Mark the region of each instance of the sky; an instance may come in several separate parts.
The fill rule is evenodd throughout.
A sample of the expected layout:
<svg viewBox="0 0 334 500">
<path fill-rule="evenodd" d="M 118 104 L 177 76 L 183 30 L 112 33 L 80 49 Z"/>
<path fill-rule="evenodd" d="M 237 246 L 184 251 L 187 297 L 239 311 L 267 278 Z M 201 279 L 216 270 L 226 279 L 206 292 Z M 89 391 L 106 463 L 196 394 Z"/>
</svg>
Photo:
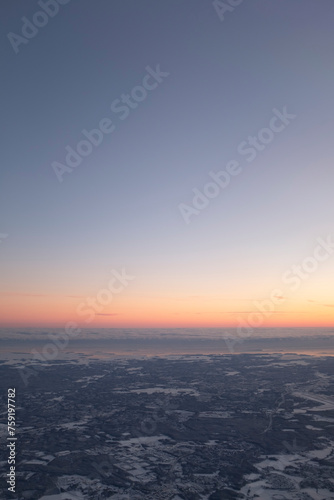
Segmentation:
<svg viewBox="0 0 334 500">
<path fill-rule="evenodd" d="M 10 1 L 3 8 L 1 56 L 2 62 L 1 113 L 3 117 L 0 216 L 0 326 L 62 326 L 70 321 L 91 327 L 236 327 L 242 324 L 261 327 L 282 326 L 334 326 L 333 135 L 334 41 L 332 0 L 260 0 L 225 2 L 191 0 L 160 2 L 153 0 L 49 0 Z"/>
</svg>

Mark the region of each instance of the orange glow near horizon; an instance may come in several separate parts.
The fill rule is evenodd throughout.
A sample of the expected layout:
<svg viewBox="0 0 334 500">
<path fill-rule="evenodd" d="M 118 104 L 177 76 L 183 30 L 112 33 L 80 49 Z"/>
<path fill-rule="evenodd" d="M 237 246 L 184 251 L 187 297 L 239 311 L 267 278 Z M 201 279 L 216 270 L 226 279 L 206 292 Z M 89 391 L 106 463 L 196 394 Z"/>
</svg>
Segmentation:
<svg viewBox="0 0 334 500">
<path fill-rule="evenodd" d="M 255 328 L 286 327 L 334 327 L 334 307 L 328 304 L 317 303 L 313 301 L 301 300 L 288 301 L 276 306 L 270 315 L 259 311 L 253 300 L 214 298 L 180 297 L 176 298 L 161 296 L 118 295 L 109 305 L 99 306 L 98 312 L 87 305 L 86 299 L 82 298 L 63 296 L 31 296 L 23 294 L 11 294 L 2 296 L 0 312 L 0 327 L 62 327 L 69 321 L 73 321 L 83 328 L 234 328 L 244 325 Z M 83 313 L 79 314 L 76 309 L 81 306 Z"/>
</svg>

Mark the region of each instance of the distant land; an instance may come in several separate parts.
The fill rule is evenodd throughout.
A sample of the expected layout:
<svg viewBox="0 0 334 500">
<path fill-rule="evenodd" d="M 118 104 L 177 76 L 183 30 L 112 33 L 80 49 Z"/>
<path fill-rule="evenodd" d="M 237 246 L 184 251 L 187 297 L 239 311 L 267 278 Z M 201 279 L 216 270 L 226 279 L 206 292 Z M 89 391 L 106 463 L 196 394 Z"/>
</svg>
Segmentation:
<svg viewBox="0 0 334 500">
<path fill-rule="evenodd" d="M 246 353 L 288 353 L 326 355 L 334 355 L 334 328 L 278 328 L 254 330 L 254 334 L 247 336 L 241 336 L 237 330 L 213 328 L 165 329 L 84 329 L 74 339 L 66 336 L 63 329 L 45 329 L 22 328 L 18 329 L 0 329 L 1 359 L 17 359 L 21 357 L 25 359 L 36 359 L 47 361 L 77 357 L 107 358 L 117 356 L 133 357 L 144 356 L 158 356 L 186 354 L 223 354 Z"/>
<path fill-rule="evenodd" d="M 26 500 L 303 500 L 325 500 L 334 498 L 334 357 L 289 354 L 248 354 L 229 355 L 193 355 L 135 358 L 92 359 L 83 355 L 48 363 L 16 361 L 0 362 L 0 386 L 4 394 L 8 387 L 16 387 L 17 418 L 16 422 L 17 450 L 17 493 Z M 4 417 L 0 426 L 1 439 L 6 439 L 7 425 Z M 5 445 L 1 451 L 0 460 L 6 461 L 7 451 Z M 4 496 L 6 487 L 2 482 L 1 489 Z"/>
</svg>

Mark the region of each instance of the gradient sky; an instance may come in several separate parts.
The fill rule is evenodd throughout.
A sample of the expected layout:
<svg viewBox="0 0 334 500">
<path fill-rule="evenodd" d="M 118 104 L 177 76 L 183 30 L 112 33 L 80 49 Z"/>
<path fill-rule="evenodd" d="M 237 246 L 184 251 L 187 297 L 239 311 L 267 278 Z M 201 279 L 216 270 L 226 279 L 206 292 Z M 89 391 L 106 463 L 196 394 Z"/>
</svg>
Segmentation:
<svg viewBox="0 0 334 500">
<path fill-rule="evenodd" d="M 136 278 L 96 315 L 90 326 L 119 327 L 237 326 L 240 317 L 247 319 L 257 309 L 253 302 L 267 300 L 275 288 L 283 298 L 262 326 L 334 326 L 334 252 L 294 289 L 281 276 L 314 254 L 318 238 L 334 237 L 333 213 L 334 37 L 333 29 L 334 7 L 333 0 L 246 0 L 220 20 L 211 1 L 195 0 L 96 0 L 71 0 L 15 53 L 7 33 L 21 34 L 24 16 L 30 20 L 40 8 L 36 1 L 12 1 L 3 6 L 2 39 L 2 147 L 0 233 L 1 285 L 0 326 L 63 326 L 65 321 L 84 321 L 76 312 L 78 306 L 107 286 L 112 269 L 124 269 Z M 83 137 L 81 131 L 96 128 L 102 118 L 111 118 L 116 129 L 59 183 L 51 163 L 64 162 L 67 144 L 74 148 Z M 192 204 L 194 187 L 202 192 L 211 171 L 223 170 L 230 160 L 237 160 L 243 171 L 186 225 L 178 205 Z M 250 164 L 238 151 L 239 144 L 269 125 L 274 110 L 285 108 L 297 117 L 264 148 Z M 170 73 L 123 121 L 109 106 L 142 82 L 147 66 Z"/>
</svg>

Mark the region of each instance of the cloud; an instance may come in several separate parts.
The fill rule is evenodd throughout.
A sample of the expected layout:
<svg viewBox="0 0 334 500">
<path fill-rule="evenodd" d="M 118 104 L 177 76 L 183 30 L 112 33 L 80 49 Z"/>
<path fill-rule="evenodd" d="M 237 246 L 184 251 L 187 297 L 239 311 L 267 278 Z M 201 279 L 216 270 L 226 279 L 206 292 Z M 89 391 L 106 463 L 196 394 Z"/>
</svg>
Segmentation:
<svg viewBox="0 0 334 500">
<path fill-rule="evenodd" d="M 95 315 L 100 316 L 116 316 L 119 314 L 117 313 L 98 313 Z"/>
<path fill-rule="evenodd" d="M 325 304 L 318 301 L 312 300 L 309 299 L 308 302 L 318 304 L 316 305 L 320 305 L 324 307 L 334 307 L 334 304 Z"/>
<path fill-rule="evenodd" d="M 37 294 L 25 293 L 7 292 L 0 292 L 1 297 L 2 296 L 19 297 L 42 297 L 47 296 L 44 294 Z"/>
<path fill-rule="evenodd" d="M 226 311 L 221 313 L 224 314 L 244 314 L 255 313 L 264 314 L 257 310 L 253 310 L 251 311 Z M 305 311 L 270 311 L 270 314 L 289 314 L 293 313 L 304 314 L 307 312 Z"/>
<path fill-rule="evenodd" d="M 0 296 L 15 297 L 60 297 L 77 299 L 78 298 L 85 298 L 85 296 L 81 295 L 72 295 L 52 294 L 46 294 L 48 293 L 42 294 L 27 293 L 15 292 L 0 292 Z"/>
<path fill-rule="evenodd" d="M 208 301 L 218 299 L 222 301 L 223 302 L 254 302 L 254 300 L 266 300 L 267 297 L 263 297 L 262 299 L 254 298 L 230 298 L 219 295 L 187 295 L 189 296 L 179 297 L 170 297 L 171 300 L 180 301 L 187 301 L 196 299 L 197 300 L 206 300 Z M 280 299 L 285 299 L 286 297 L 278 295 L 274 296 Z"/>
</svg>

